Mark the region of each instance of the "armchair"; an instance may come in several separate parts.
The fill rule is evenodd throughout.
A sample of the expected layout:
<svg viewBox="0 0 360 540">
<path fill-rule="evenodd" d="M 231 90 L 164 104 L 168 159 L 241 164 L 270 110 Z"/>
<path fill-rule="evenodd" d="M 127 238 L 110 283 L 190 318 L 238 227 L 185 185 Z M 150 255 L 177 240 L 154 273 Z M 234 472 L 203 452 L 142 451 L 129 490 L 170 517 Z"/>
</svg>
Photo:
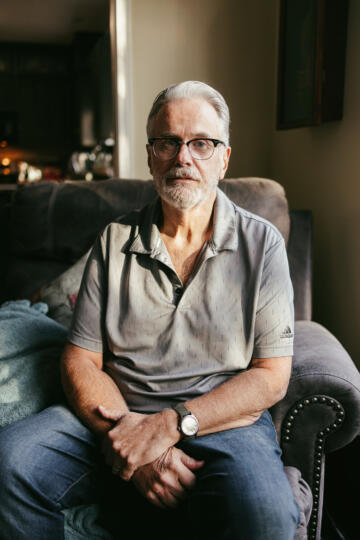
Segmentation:
<svg viewBox="0 0 360 540">
<path fill-rule="evenodd" d="M 291 380 L 286 397 L 273 407 L 271 411 L 283 453 L 284 464 L 298 468 L 313 492 L 313 508 L 308 529 L 309 540 L 320 540 L 326 454 L 347 445 L 358 434 L 360 426 L 360 374 L 341 344 L 324 328 L 311 320 L 311 213 L 304 211 L 289 211 L 284 191 L 280 185 L 270 180 L 254 178 L 221 181 L 220 186 L 235 203 L 267 219 L 276 225 L 286 240 L 295 298 L 295 350 Z M 42 183 L 17 190 L 9 207 L 3 246 L 7 243 L 6 272 L 0 292 L 2 300 L 21 298 L 33 298 L 36 291 L 59 276 L 75 263 L 89 249 L 97 234 L 106 224 L 119 215 L 146 204 L 155 194 L 152 182 L 114 179 L 101 182 Z M 68 513 L 66 524 L 66 539 L 107 538 L 91 525 L 91 531 L 84 535 L 88 513 L 81 507 Z M 65 310 L 71 310 L 70 300 L 64 295 L 59 301 Z"/>
</svg>

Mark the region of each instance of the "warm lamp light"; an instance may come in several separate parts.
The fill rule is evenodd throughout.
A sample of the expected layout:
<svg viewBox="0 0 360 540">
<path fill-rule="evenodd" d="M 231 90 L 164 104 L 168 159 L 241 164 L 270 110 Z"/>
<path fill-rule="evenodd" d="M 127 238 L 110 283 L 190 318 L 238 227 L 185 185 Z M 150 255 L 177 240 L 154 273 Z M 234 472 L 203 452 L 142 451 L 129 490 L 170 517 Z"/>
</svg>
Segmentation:
<svg viewBox="0 0 360 540">
<path fill-rule="evenodd" d="M 11 171 L 10 168 L 7 168 L 3 169 L 2 173 L 4 174 L 2 175 L 9 175 Z"/>
<path fill-rule="evenodd" d="M 3 158 L 1 162 L 2 165 L 6 167 L 9 165 L 10 165 L 11 160 L 8 158 Z"/>
</svg>

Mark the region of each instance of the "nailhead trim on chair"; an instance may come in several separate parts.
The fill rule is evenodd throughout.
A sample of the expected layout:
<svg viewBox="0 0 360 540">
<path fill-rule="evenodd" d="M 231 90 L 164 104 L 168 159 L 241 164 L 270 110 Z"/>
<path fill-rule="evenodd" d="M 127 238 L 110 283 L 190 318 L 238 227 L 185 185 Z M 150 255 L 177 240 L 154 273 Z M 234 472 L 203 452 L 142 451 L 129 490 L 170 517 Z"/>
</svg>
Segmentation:
<svg viewBox="0 0 360 540">
<path fill-rule="evenodd" d="M 318 519 L 320 492 L 321 476 L 321 469 L 322 457 L 324 453 L 325 440 L 328 435 L 338 429 L 339 429 L 345 417 L 345 412 L 340 403 L 336 400 L 327 396 L 318 395 L 309 397 L 298 402 L 295 405 L 288 413 L 284 421 L 281 436 L 281 444 L 287 443 L 291 442 L 291 436 L 294 429 L 295 420 L 304 410 L 308 406 L 312 404 L 322 404 L 330 407 L 336 411 L 337 418 L 336 421 L 330 424 L 316 435 L 316 441 L 314 451 L 314 466 L 312 486 L 311 487 L 313 495 L 313 507 L 308 528 L 309 536 L 309 540 L 316 540 L 316 534 L 318 526 Z"/>
</svg>

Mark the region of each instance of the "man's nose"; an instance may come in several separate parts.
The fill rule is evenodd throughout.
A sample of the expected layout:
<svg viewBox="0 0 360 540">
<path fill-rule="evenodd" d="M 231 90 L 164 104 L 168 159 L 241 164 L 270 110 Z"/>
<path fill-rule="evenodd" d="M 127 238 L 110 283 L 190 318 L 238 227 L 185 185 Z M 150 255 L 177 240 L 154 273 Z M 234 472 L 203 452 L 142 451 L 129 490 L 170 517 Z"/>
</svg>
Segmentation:
<svg viewBox="0 0 360 540">
<path fill-rule="evenodd" d="M 191 164 L 192 162 L 192 157 L 188 146 L 184 143 L 179 147 L 179 150 L 176 157 L 176 163 L 181 165 L 186 164 Z"/>
</svg>

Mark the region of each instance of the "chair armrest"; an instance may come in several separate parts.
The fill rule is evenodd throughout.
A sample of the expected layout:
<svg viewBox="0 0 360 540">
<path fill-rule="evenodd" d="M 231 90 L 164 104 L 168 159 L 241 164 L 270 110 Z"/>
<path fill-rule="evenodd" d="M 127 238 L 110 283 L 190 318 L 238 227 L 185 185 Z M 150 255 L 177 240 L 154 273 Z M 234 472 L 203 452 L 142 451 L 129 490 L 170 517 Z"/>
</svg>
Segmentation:
<svg viewBox="0 0 360 540">
<path fill-rule="evenodd" d="M 302 476 L 310 486 L 313 494 L 313 508 L 308 529 L 309 540 L 319 540 L 321 536 L 321 524 L 324 488 L 325 454 L 345 446 L 360 432 L 360 374 L 348 354 L 336 338 L 322 326 L 310 321 L 300 321 L 295 323 L 295 342 L 292 374 L 287 394 L 284 399 L 273 407 L 271 411 L 283 453 L 284 464 L 295 467 L 301 471 Z"/>
<path fill-rule="evenodd" d="M 297 321 L 295 325 L 295 335 L 293 367 L 288 391 L 284 399 L 273 407 L 271 411 L 278 434 L 284 437 L 284 420 L 288 414 L 294 407 L 303 401 L 303 407 L 310 404 L 311 414 L 311 425 L 307 426 L 306 430 L 316 431 L 321 425 L 325 419 L 325 411 L 329 406 L 335 411 L 334 421 L 338 421 L 342 429 L 333 430 L 328 434 L 325 448 L 326 452 L 333 451 L 350 443 L 360 430 L 360 373 L 348 354 L 338 340 L 327 330 L 319 324 L 311 321 Z M 315 404 L 319 414 L 315 414 Z M 320 412 L 323 408 L 324 415 Z M 338 407 L 339 403 L 342 410 Z"/>
</svg>

